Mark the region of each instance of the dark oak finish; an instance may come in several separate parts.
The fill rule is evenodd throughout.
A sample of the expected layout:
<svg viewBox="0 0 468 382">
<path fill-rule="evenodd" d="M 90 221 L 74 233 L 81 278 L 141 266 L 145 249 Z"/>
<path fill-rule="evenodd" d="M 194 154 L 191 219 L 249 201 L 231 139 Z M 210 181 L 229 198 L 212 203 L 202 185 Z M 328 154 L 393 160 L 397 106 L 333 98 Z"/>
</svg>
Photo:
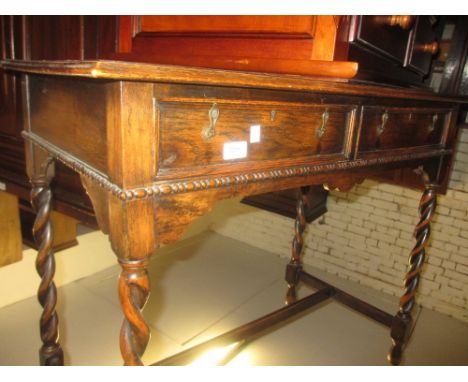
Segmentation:
<svg viewBox="0 0 468 382">
<path fill-rule="evenodd" d="M 353 34 L 350 40 L 372 48 L 384 55 L 403 64 L 406 54 L 406 50 L 410 33 L 409 28 L 403 28 L 397 24 L 380 16 L 357 16 L 355 22 L 356 24 L 352 31 Z"/>
<path fill-rule="evenodd" d="M 424 41 L 415 36 L 430 36 L 426 28 L 432 18 L 425 16 L 245 16 L 145 16 L 0 16 L 1 59 L 51 60 L 64 59 L 106 59 L 238 69 L 253 71 L 292 73 L 322 76 L 335 76 L 344 79 L 355 78 L 421 86 L 422 72 L 413 65 L 393 61 L 388 55 L 367 44 L 364 49 L 355 41 L 356 27 L 360 23 L 371 26 L 380 40 L 375 41 L 383 50 L 408 43 L 406 62 L 412 57 L 413 46 L 433 44 L 429 37 Z M 25 171 L 24 150 L 21 135 L 22 117 L 20 108 L 22 95 L 17 75 L 2 72 L 0 100 L 0 177 L 7 185 L 8 190 L 18 195 L 25 203 L 28 192 L 28 181 Z M 76 175 L 60 163 L 56 168 L 56 177 L 52 187 L 55 197 L 54 208 L 93 226 L 97 226 L 91 204 Z M 414 185 L 409 176 L 399 181 L 407 185 Z M 428 53 L 423 55 L 426 67 L 433 55 Z M 411 36 L 406 42 L 396 38 L 402 34 Z M 460 66 L 454 58 L 459 54 L 452 54 L 451 65 Z M 385 43 L 384 34 L 390 36 L 391 45 Z"/>
<path fill-rule="evenodd" d="M 423 76 L 429 74 L 431 63 L 431 57 L 438 53 L 439 47 L 434 30 L 430 22 L 429 18 L 420 17 L 415 20 L 415 32 L 412 34 L 407 53 L 406 58 L 405 66 L 423 75 Z"/>
<path fill-rule="evenodd" d="M 150 285 L 147 270 L 147 261 L 126 261 L 120 260 L 122 271 L 119 280 L 119 294 L 122 310 L 125 316 L 120 335 L 120 349 L 126 365 L 133 366 L 138 366 L 142 365 L 141 357 L 145 350 L 150 338 L 150 329 L 144 320 L 141 312 L 149 297 Z"/>
<path fill-rule="evenodd" d="M 359 143 L 358 156 L 365 156 L 365 153 L 383 149 L 388 150 L 429 146 L 441 147 L 444 143 L 450 122 L 451 110 L 423 109 L 383 107 L 369 107 L 365 106 L 362 111 L 362 119 L 361 117 L 362 129 Z"/>
<path fill-rule="evenodd" d="M 54 234 L 53 249 L 55 253 L 62 250 L 72 247 L 78 244 L 77 237 L 77 227 L 78 221 L 68 216 L 52 210 L 51 215 L 51 219 L 54 226 Z M 22 241 L 32 248 L 38 249 L 38 248 L 34 241 L 32 233 L 32 229 L 36 215 L 30 205 L 25 203 L 21 203 L 19 210 L 21 221 L 21 229 Z"/>
<path fill-rule="evenodd" d="M 31 119 L 30 123 L 34 125 L 36 133 L 53 144 L 58 140 L 57 131 L 64 131 L 60 136 L 61 147 L 72 155 L 78 156 L 100 171 L 105 172 L 107 168 L 107 157 L 99 155 L 105 147 L 106 139 L 104 132 L 99 130 L 99 126 L 105 125 L 106 88 L 90 81 L 85 81 L 78 88 L 75 81 L 68 79 L 63 79 L 51 82 L 49 78 L 31 78 L 29 95 L 31 107 Z M 53 119 L 43 118 L 50 115 L 54 115 Z M 80 141 L 80 145 L 75 144 Z"/>
<path fill-rule="evenodd" d="M 78 172 L 91 199 L 101 229 L 108 235 L 122 268 L 119 284 L 119 294 L 124 318 L 120 340 L 121 352 L 126 365 L 140 365 L 150 334 L 141 312 L 150 294 L 147 266 L 150 257 L 160 245 L 177 241 L 191 222 L 209 211 L 218 200 L 302 187 L 298 205 L 291 263 L 287 271 L 289 304 L 294 305 L 295 287 L 301 279 L 300 255 L 302 247 L 308 186 L 318 184 L 345 191 L 369 176 L 391 168 L 422 168 L 436 184 L 441 170 L 453 151 L 454 116 L 463 99 L 439 96 L 425 91 L 352 84 L 286 75 L 262 74 L 107 61 L 35 62 L 3 61 L 3 69 L 23 72 L 26 115 L 24 137 L 39 153 L 42 149 L 55 159 Z M 388 323 L 388 317 L 374 308 L 330 287 L 321 292 L 326 295 L 337 294 L 343 302 Z M 252 140 L 252 125 L 260 126 L 259 141 Z M 225 148 L 234 142 L 242 144 L 231 154 Z M 72 121 L 65 135 L 66 116 Z M 37 165 L 33 157 L 28 157 L 29 166 Z M 403 140 L 401 135 L 408 135 L 411 139 Z"/>
<path fill-rule="evenodd" d="M 466 16 L 439 16 L 435 28 L 430 32 L 427 31 L 427 20 L 423 21 L 426 26 L 426 31 L 422 35 L 423 39 L 419 44 L 420 47 L 426 45 L 432 46 L 434 43 L 440 46 L 439 52 L 434 55 L 430 73 L 425 78 L 425 83 L 433 83 L 435 90 L 441 94 L 452 95 L 468 95 L 465 84 L 468 77 L 466 67 L 468 51 L 468 25 Z M 378 180 L 393 183 L 407 187 L 423 190 L 423 187 L 414 174 L 406 169 L 400 169 L 384 175 L 380 175 Z M 440 184 L 438 192 L 444 194 L 446 193 L 451 170 L 451 163 L 449 162 L 444 168 L 444 174 L 440 176 L 445 179 Z M 462 123 L 466 118 L 467 108 L 462 108 L 458 114 L 458 123 Z M 453 35 L 450 37 L 444 37 L 448 34 L 442 32 L 453 27 Z M 435 41 L 431 40 L 434 33 L 435 31 L 436 37 Z M 441 77 L 439 86 L 437 79 L 439 75 Z M 411 55 L 409 54 L 407 58 L 409 59 Z"/>
<path fill-rule="evenodd" d="M 397 87 L 383 87 L 376 84 L 350 84 L 338 79 L 326 80 L 310 76 L 302 76 L 245 72 L 177 66 L 103 60 L 67 61 L 21 61 L 3 60 L 3 70 L 11 70 L 30 73 L 113 80 L 144 81 L 154 81 L 165 83 L 217 85 L 263 89 L 275 89 L 279 90 L 315 92 L 324 96 L 332 94 L 339 95 L 348 95 L 397 99 L 405 98 L 409 100 L 446 102 L 455 101 L 464 102 L 462 97 L 442 97 L 433 92 L 422 89 Z"/>
<path fill-rule="evenodd" d="M 0 33 L 1 59 L 82 59 L 84 43 L 81 39 L 84 26 L 84 18 L 79 16 L 0 16 Z M 19 196 L 21 207 L 29 203 L 29 196 L 30 184 L 26 172 L 24 142 L 21 136 L 21 131 L 23 127 L 23 117 L 21 107 L 23 95 L 18 75 L 0 70 L 0 180 L 6 184 L 6 190 Z M 63 165 L 57 164 L 54 181 L 51 186 L 54 196 L 53 209 L 79 220 L 92 227 L 97 227 L 91 203 L 83 189 L 76 174 Z M 34 216 L 24 209 L 21 215 L 21 226 L 30 226 Z M 29 244 L 29 238 L 25 237 L 24 242 Z"/>
<path fill-rule="evenodd" d="M 214 103 L 208 102 L 189 102 L 172 104 L 164 100 L 158 102 L 160 129 L 160 145 L 161 149 L 158 170 L 165 174 L 176 168 L 179 174 L 185 168 L 190 168 L 190 174 L 194 176 L 194 163 L 205 168 L 212 165 L 219 166 L 226 162 L 223 158 L 223 145 L 228 142 L 237 141 L 249 141 L 251 125 L 261 126 L 261 141 L 257 144 L 253 143 L 249 146 L 248 157 L 242 162 L 263 160 L 267 158 L 272 161 L 288 159 L 326 156 L 343 158 L 349 150 L 346 146 L 347 142 L 342 138 L 347 136 L 345 131 L 352 128 L 354 106 L 327 105 L 315 106 L 288 105 L 256 103 L 240 104 L 217 101 L 219 115 L 216 125 L 216 134 L 210 139 L 204 138 L 201 133 L 203 128 L 209 124 L 208 112 Z M 324 112 L 328 114 L 326 124 L 322 124 Z M 288 146 L 282 143 L 288 139 Z M 185 119 L 188 114 L 191 116 L 189 120 Z M 273 111 L 275 115 L 274 120 L 271 116 Z"/>
<path fill-rule="evenodd" d="M 340 26 L 342 30 L 341 37 L 347 47 L 346 59 L 360 63 L 356 78 L 373 81 L 405 85 L 411 85 L 423 86 L 425 80 L 430 71 L 433 57 L 437 52 L 438 46 L 434 23 L 438 22 L 437 18 L 430 16 L 352 16 Z"/>
<path fill-rule="evenodd" d="M 424 178 L 425 189 L 421 198 L 419 206 L 420 220 L 415 229 L 414 236 L 416 240 L 416 244 L 409 257 L 409 268 L 405 278 L 405 291 L 400 300 L 400 307 L 398 312 L 394 318 L 391 329 L 392 347 L 389 353 L 388 358 L 391 364 L 396 365 L 400 364 L 402 357 L 402 351 L 408 339 L 412 322 L 412 318 L 411 313 L 415 304 L 415 296 L 419 285 L 420 277 L 423 267 L 425 259 L 425 248 L 428 242 L 430 234 L 430 224 L 435 212 L 436 204 L 436 186 L 427 174 L 420 168 L 419 173 Z"/>
<path fill-rule="evenodd" d="M 335 300 L 372 319 L 386 326 L 391 327 L 394 317 L 390 314 L 364 301 L 359 299 L 340 289 L 327 283 L 308 273 L 302 270 L 300 273 L 300 281 L 308 285 L 318 289 L 330 288 L 331 292 L 331 297 Z"/>
<path fill-rule="evenodd" d="M 121 349 L 126 364 L 139 364 L 150 335 L 141 313 L 149 294 L 146 266 L 149 258 L 159 245 L 177 241 L 193 220 L 209 211 L 218 200 L 235 196 L 258 196 L 263 193 L 324 184 L 330 189 L 348 190 L 355 184 L 395 169 L 401 173 L 400 182 L 414 185 L 412 170 L 421 165 L 435 183 L 446 183 L 454 148 L 459 99 L 406 88 L 346 84 L 352 78 L 421 87 L 437 47 L 432 16 L 240 16 L 230 17 L 182 16 L 0 16 L 1 59 L 78 60 L 74 62 L 3 62 L 0 99 L 0 177 L 7 182 L 7 190 L 27 199 L 28 180 L 24 172 L 24 151 L 20 131 L 24 121 L 24 137 L 35 145 L 34 152 L 44 150 L 57 159 L 53 207 L 92 225 L 97 221 L 108 236 L 122 266 L 119 291 L 125 319 L 121 331 Z M 300 243 L 306 210 L 303 202 L 296 223 L 295 263 L 300 264 Z M 225 143 L 245 142 L 246 154 L 226 160 Z M 365 312 L 373 309 L 334 289 L 334 295 Z M 158 63 L 154 65 L 106 61 L 87 61 L 101 58 Z M 259 142 L 250 142 L 251 126 L 260 126 Z M 49 199 L 42 196 L 39 209 L 50 209 Z M 46 330 L 49 344 L 54 341 L 54 326 Z M 19 71 L 25 71 L 24 89 L 19 88 Z M 296 285 L 299 275 L 290 271 L 291 285 Z M 211 68 L 241 69 L 251 73 L 215 70 Z M 311 76 L 338 77 L 327 82 Z M 20 107 L 22 99 L 26 100 L 25 117 Z M 50 275 L 44 277 L 50 289 L 53 285 Z M 462 62 L 456 71 L 461 79 Z M 466 46 L 459 49 L 466 57 Z"/>
<path fill-rule="evenodd" d="M 292 243 L 291 259 L 286 268 L 286 273 L 285 278 L 288 285 L 288 289 L 285 302 L 288 305 L 296 301 L 296 287 L 300 278 L 300 274 L 302 270 L 302 265 L 301 258 L 304 241 L 302 236 L 306 226 L 305 210 L 309 202 L 308 194 L 309 192 L 309 187 L 301 187 L 298 191 L 297 195 L 296 216 L 294 227 L 294 237 Z"/>
<path fill-rule="evenodd" d="M 52 248 L 53 236 L 53 229 L 50 217 L 52 194 L 50 187 L 50 183 L 53 176 L 53 159 L 30 143 L 27 152 L 29 156 L 28 167 L 32 185 L 31 202 L 37 214 L 33 229 L 34 240 L 39 247 L 36 262 L 36 269 L 41 278 L 38 294 L 38 298 L 43 310 L 40 321 L 40 331 L 43 344 L 40 350 L 40 365 L 59 366 L 64 364 L 63 352 L 58 341 L 58 318 L 55 308 L 57 301 L 57 292 L 53 279 L 55 272 L 55 260 Z"/>
</svg>

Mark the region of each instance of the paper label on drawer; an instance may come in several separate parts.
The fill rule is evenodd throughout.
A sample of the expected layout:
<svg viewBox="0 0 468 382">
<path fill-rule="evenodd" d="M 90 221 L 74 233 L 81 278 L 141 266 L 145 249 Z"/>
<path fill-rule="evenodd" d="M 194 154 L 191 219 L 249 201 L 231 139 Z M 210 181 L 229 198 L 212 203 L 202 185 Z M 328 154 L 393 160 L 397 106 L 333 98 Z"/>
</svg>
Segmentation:
<svg viewBox="0 0 468 382">
<path fill-rule="evenodd" d="M 229 142 L 224 144 L 223 151 L 223 159 L 226 160 L 238 159 L 247 157 L 247 142 L 245 141 L 235 141 L 233 142 Z"/>
<path fill-rule="evenodd" d="M 0 182 L 0 190 L 2 191 L 6 191 L 6 184 L 2 182 Z"/>
<path fill-rule="evenodd" d="M 250 128 L 250 143 L 256 143 L 260 142 L 261 138 L 261 126 L 259 125 L 251 125 Z"/>
</svg>

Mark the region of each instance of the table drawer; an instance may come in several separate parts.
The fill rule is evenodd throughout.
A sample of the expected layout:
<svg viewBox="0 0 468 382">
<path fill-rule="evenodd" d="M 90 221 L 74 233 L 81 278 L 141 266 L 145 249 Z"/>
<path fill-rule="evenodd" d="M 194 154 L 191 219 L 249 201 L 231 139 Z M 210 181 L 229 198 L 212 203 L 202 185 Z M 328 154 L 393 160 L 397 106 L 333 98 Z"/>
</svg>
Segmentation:
<svg viewBox="0 0 468 382">
<path fill-rule="evenodd" d="M 323 105 L 311 106 L 299 104 L 287 105 L 268 104 L 263 102 L 245 103 L 229 101 L 208 102 L 193 102 L 159 101 L 159 130 L 160 142 L 159 171 L 225 164 L 274 161 L 315 158 L 319 160 L 338 156 L 345 156 L 350 150 L 348 134 L 351 130 L 356 107 L 352 105 Z"/>
<path fill-rule="evenodd" d="M 358 154 L 369 152 L 378 152 L 380 156 L 384 150 L 391 151 L 397 149 L 408 149 L 433 145 L 442 145 L 449 120 L 451 112 L 450 110 L 436 109 L 392 108 L 364 106 L 362 110 L 361 125 L 361 130 L 359 134 L 358 150 Z"/>
</svg>

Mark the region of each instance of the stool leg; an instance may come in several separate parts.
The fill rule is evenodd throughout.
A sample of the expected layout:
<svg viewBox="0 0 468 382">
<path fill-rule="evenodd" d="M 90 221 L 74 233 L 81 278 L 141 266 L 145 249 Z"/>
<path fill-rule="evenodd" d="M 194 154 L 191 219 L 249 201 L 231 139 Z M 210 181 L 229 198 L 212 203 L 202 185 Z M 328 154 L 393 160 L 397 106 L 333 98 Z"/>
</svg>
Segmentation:
<svg viewBox="0 0 468 382">
<path fill-rule="evenodd" d="M 125 317 L 121 328 L 120 337 L 120 349 L 125 365 L 138 366 L 143 365 L 141 358 L 146 348 L 150 338 L 150 328 L 146 323 L 142 315 L 142 311 L 149 297 L 150 289 L 150 283 L 147 270 L 149 259 L 145 260 L 131 261 L 119 260 L 122 270 L 119 280 L 119 295 L 121 307 Z"/>
<path fill-rule="evenodd" d="M 403 349 L 409 337 L 412 321 L 411 312 L 415 303 L 415 296 L 420 280 L 420 276 L 425 259 L 425 250 L 430 234 L 430 223 L 434 214 L 436 206 L 436 194 L 434 186 L 428 183 L 426 178 L 426 186 L 420 201 L 419 208 L 420 220 L 415 229 L 414 235 L 416 239 L 416 243 L 409 257 L 409 269 L 404 280 L 405 291 L 400 300 L 400 304 L 399 310 L 393 320 L 391 330 L 392 346 L 388 355 L 389 362 L 393 365 L 399 365 L 401 361 Z"/>
<path fill-rule="evenodd" d="M 40 350 L 40 365 L 55 366 L 63 365 L 63 352 L 58 341 L 59 337 L 58 328 L 58 317 L 55 309 L 57 301 L 57 292 L 53 279 L 55 272 L 55 263 L 54 254 L 52 249 L 53 233 L 53 229 L 50 217 L 52 194 L 50 187 L 50 182 L 53 176 L 53 172 L 49 169 L 54 166 L 52 158 L 47 158 L 40 166 L 41 171 L 36 172 L 31 178 L 32 189 L 31 196 L 31 202 L 37 214 L 33 227 L 33 234 L 35 241 L 39 248 L 36 263 L 36 268 L 38 273 L 41 277 L 41 281 L 38 293 L 38 299 L 43 309 L 40 321 L 40 333 L 43 344 Z"/>
<path fill-rule="evenodd" d="M 301 257 L 303 245 L 303 233 L 307 223 L 305 217 L 305 209 L 309 202 L 308 195 L 310 187 L 302 187 L 298 190 L 296 208 L 296 216 L 294 228 L 295 232 L 292 244 L 291 258 L 289 263 L 286 268 L 286 273 L 285 278 L 288 285 L 288 290 L 286 296 L 285 304 L 288 305 L 296 301 L 297 298 L 296 293 L 296 287 L 298 283 L 302 266 Z"/>
</svg>

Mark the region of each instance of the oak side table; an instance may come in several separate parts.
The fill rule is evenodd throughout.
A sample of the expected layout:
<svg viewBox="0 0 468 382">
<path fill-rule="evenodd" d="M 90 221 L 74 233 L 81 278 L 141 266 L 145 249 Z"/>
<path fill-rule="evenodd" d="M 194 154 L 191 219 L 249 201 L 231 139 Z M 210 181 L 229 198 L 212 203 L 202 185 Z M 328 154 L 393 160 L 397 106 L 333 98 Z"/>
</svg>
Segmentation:
<svg viewBox="0 0 468 382">
<path fill-rule="evenodd" d="M 108 61 L 2 61 L 3 68 L 22 73 L 25 121 L 23 136 L 26 142 L 28 172 L 32 186 L 32 202 L 37 212 L 33 235 L 39 244 L 37 270 L 41 277 L 39 300 L 44 309 L 39 323 L 43 345 L 40 351 L 41 365 L 63 365 L 63 355 L 58 339 L 58 318 L 55 310 L 56 296 L 50 215 L 52 195 L 49 186 L 54 173 L 54 161 L 58 160 L 78 172 L 93 204 L 100 229 L 107 234 L 122 269 L 118 289 L 124 318 L 120 334 L 120 348 L 125 365 L 140 365 L 151 332 L 141 313 L 150 293 L 147 264 L 159 245 L 175 242 L 194 219 L 208 212 L 217 200 L 293 188 L 298 188 L 297 210 L 290 262 L 286 270 L 287 295 L 285 307 L 197 346 L 158 362 L 154 365 L 180 364 L 209 346 L 236 341 L 242 345 L 270 326 L 329 298 L 333 298 L 390 327 L 391 347 L 388 358 L 391 364 L 399 364 L 412 324 L 411 312 L 414 305 L 436 200 L 437 187 L 453 153 L 458 109 L 463 99 L 442 97 L 428 91 L 366 85 L 298 76 L 248 73 L 230 71 Z M 308 186 L 318 184 L 345 191 L 369 177 L 394 168 L 413 168 L 425 185 L 419 208 L 420 220 L 415 229 L 415 246 L 411 252 L 399 309 L 395 315 L 388 314 L 303 271 L 301 261 Z M 300 281 L 314 286 L 319 291 L 297 301 L 295 289 Z"/>
</svg>

